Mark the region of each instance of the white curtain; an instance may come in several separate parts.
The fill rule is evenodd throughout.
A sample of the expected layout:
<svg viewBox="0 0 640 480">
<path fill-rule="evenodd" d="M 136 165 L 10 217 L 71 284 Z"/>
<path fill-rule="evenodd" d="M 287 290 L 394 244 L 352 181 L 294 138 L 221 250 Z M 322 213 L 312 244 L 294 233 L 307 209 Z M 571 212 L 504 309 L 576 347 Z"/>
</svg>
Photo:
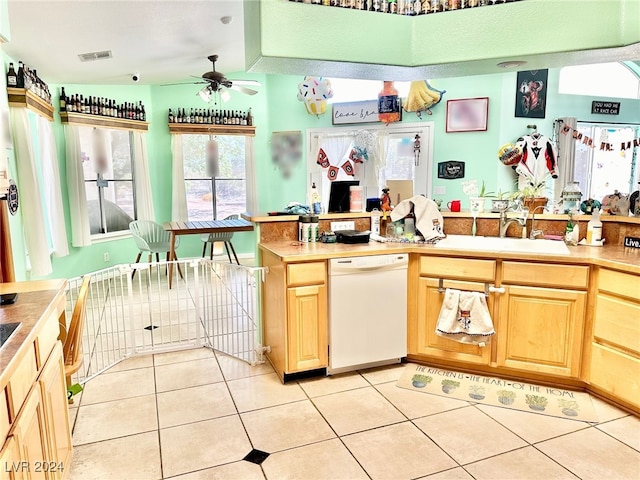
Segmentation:
<svg viewBox="0 0 640 480">
<path fill-rule="evenodd" d="M 383 174 L 386 166 L 386 162 L 389 155 L 390 143 L 390 137 L 388 133 L 384 132 L 379 132 L 377 139 L 377 149 L 374 158 L 374 169 L 376 180 L 380 182 L 380 188 L 385 188 L 387 179 Z"/>
<path fill-rule="evenodd" d="M 86 195 L 80 143 L 79 130 L 77 126 L 69 125 L 65 125 L 64 129 L 65 133 L 66 151 L 67 186 L 68 190 L 70 208 L 72 239 L 72 245 L 75 247 L 91 246 L 91 238 L 89 218 L 87 207 Z"/>
<path fill-rule="evenodd" d="M 171 221 L 188 221 L 188 216 L 184 177 L 184 166 L 182 146 L 182 137 L 178 134 L 171 134 L 172 166 L 172 210 Z"/>
<path fill-rule="evenodd" d="M 554 199 L 556 202 L 560 201 L 562 191 L 567 183 L 574 180 L 575 168 L 575 141 L 572 136 L 573 130 L 577 129 L 577 119 L 574 117 L 564 117 L 556 120 L 555 129 L 555 137 L 557 140 L 557 163 L 558 177 L 554 184 Z M 573 129 L 567 134 L 561 134 L 563 126 L 571 127 Z M 585 186 L 581 186 L 583 189 Z"/>
<path fill-rule="evenodd" d="M 54 256 L 61 257 L 67 256 L 69 252 L 61 190 L 61 186 L 57 151 L 52 129 L 51 123 L 42 117 L 38 116 L 37 120 L 40 143 L 41 164 L 45 204 L 46 206 L 45 211 L 48 221 L 53 249 Z"/>
<path fill-rule="evenodd" d="M 155 221 L 155 216 L 153 203 L 148 159 L 146 145 L 146 134 L 138 131 L 133 131 L 133 156 L 135 175 L 135 190 L 137 213 L 138 220 L 146 220 Z"/>
<path fill-rule="evenodd" d="M 246 211 L 255 214 L 258 210 L 258 193 L 256 173 L 254 147 L 254 137 L 250 136 L 245 136 L 245 171 L 246 203 Z"/>
<path fill-rule="evenodd" d="M 37 177 L 37 172 L 30 125 L 26 109 L 10 107 L 10 113 L 14 146 L 16 158 L 19 191 L 25 241 L 33 276 L 44 276 L 50 274 L 52 270 L 41 198 L 42 197 Z"/>
<path fill-rule="evenodd" d="M 339 168 L 338 174 L 335 180 L 352 180 L 353 178 L 345 173 L 341 166 L 345 161 L 345 156 L 348 155 L 353 142 L 353 134 L 346 134 L 342 135 L 322 136 L 318 139 L 318 149 L 314 154 L 312 159 L 315 163 L 320 148 L 324 151 L 331 165 Z M 320 170 L 320 174 L 312 175 L 312 181 L 316 182 L 316 186 L 320 191 L 321 199 L 323 207 L 327 211 L 329 200 L 331 185 L 331 181 L 327 176 L 328 168 L 323 168 L 317 165 Z M 311 184 L 307 185 L 307 191 L 309 191 Z"/>
</svg>

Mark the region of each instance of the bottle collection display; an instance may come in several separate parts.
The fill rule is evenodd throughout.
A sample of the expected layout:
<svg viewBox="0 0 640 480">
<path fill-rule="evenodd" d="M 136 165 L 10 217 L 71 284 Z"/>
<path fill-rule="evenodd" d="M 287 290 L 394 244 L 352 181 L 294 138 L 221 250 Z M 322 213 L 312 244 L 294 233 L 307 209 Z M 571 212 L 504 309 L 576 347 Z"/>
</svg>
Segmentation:
<svg viewBox="0 0 640 480">
<path fill-rule="evenodd" d="M 72 94 L 67 96 L 62 86 L 60 97 L 60 112 L 79 113 L 100 116 L 133 120 L 142 121 L 146 121 L 146 110 L 141 100 L 137 103 L 131 102 L 127 102 L 118 104 L 115 100 L 102 97 L 92 96 L 85 97 L 81 94 Z"/>
<path fill-rule="evenodd" d="M 51 95 L 48 86 L 37 74 L 36 69 L 31 69 L 21 61 L 19 61 L 19 66 L 17 71 L 16 71 L 12 62 L 9 63 L 9 68 L 7 74 L 7 88 L 24 88 L 39 97 L 47 103 L 51 105 Z"/>
<path fill-rule="evenodd" d="M 413 16 L 457 10 L 467 8 L 471 8 L 494 5 L 513 2 L 522 0 L 288 0 L 292 2 L 353 9 L 366 11 Z"/>
<path fill-rule="evenodd" d="M 193 109 L 177 108 L 174 114 L 173 109 L 169 109 L 168 116 L 168 122 L 171 124 L 177 123 L 196 124 L 227 125 L 248 126 L 253 126 L 253 117 L 250 109 L 245 112 L 237 110 Z"/>
</svg>

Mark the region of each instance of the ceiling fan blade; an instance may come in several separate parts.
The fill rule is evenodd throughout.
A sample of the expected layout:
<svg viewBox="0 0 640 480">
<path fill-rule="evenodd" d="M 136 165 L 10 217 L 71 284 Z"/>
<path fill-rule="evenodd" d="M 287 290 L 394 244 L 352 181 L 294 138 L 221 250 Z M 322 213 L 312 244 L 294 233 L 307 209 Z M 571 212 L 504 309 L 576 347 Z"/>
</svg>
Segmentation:
<svg viewBox="0 0 640 480">
<path fill-rule="evenodd" d="M 183 85 L 202 84 L 207 83 L 208 82 L 183 82 L 179 83 L 163 84 L 159 85 L 160 86 L 168 86 Z"/>
<path fill-rule="evenodd" d="M 251 86 L 262 86 L 262 85 L 259 81 L 251 80 L 235 80 L 229 79 L 232 83 L 236 85 Z"/>
<path fill-rule="evenodd" d="M 254 95 L 259 92 L 255 90 L 249 89 L 242 86 L 237 85 L 234 83 L 229 87 L 230 89 L 238 91 L 242 93 L 250 95 Z"/>
</svg>

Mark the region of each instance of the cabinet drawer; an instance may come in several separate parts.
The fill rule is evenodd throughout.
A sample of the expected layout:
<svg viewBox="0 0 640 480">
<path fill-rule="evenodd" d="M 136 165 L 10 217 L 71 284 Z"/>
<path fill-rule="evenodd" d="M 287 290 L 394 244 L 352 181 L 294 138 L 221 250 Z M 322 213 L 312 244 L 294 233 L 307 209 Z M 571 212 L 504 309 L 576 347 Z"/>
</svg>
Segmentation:
<svg viewBox="0 0 640 480">
<path fill-rule="evenodd" d="M 440 257 L 424 255 L 420 257 L 420 275 L 425 276 L 430 276 L 438 278 L 470 279 L 493 282 L 495 277 L 495 261 L 491 260 Z"/>
<path fill-rule="evenodd" d="M 288 286 L 315 284 L 325 284 L 326 268 L 324 262 L 313 262 L 311 263 L 287 264 L 287 282 Z"/>
<path fill-rule="evenodd" d="M 35 352 L 33 344 L 12 375 L 8 385 L 8 389 L 9 395 L 11 420 L 13 421 L 17 415 L 36 379 L 37 375 L 37 370 Z"/>
<path fill-rule="evenodd" d="M 60 332 L 60 328 L 58 323 L 57 318 L 51 317 L 44 322 L 44 325 L 36 340 L 37 365 L 39 371 L 45 363 L 56 343 Z"/>
<path fill-rule="evenodd" d="M 634 303 L 617 297 L 613 297 L 605 294 L 599 293 L 597 297 L 594 331 L 594 336 L 606 341 L 611 342 L 640 354 L 640 304 Z"/>
<path fill-rule="evenodd" d="M 640 360 L 636 358 L 605 346 L 593 343 L 591 364 L 590 383 L 600 387 L 613 395 L 640 408 Z"/>
<path fill-rule="evenodd" d="M 503 283 L 530 285 L 534 285 L 586 289 L 588 285 L 588 277 L 589 267 L 577 265 L 555 265 L 524 262 L 515 262 L 505 261 L 503 264 L 503 275 L 502 279 Z"/>
<path fill-rule="evenodd" d="M 0 395 L 0 442 L 2 442 L 6 437 L 10 429 L 10 425 L 7 400 L 6 389 L 3 389 Z"/>
<path fill-rule="evenodd" d="M 600 268 L 598 276 L 598 287 L 599 291 L 603 291 L 637 300 L 640 294 L 640 276 Z"/>
</svg>

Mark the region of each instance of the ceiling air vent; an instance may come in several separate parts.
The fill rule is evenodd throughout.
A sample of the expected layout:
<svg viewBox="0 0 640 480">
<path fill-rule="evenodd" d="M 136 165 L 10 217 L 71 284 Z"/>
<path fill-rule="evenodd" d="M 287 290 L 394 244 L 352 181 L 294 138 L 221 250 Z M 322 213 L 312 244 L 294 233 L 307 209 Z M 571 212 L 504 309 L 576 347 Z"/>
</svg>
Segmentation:
<svg viewBox="0 0 640 480">
<path fill-rule="evenodd" d="M 78 55 L 81 61 L 84 62 L 90 61 L 101 60 L 112 58 L 112 53 L 109 49 L 108 51 L 103 51 L 86 53 Z"/>
</svg>

